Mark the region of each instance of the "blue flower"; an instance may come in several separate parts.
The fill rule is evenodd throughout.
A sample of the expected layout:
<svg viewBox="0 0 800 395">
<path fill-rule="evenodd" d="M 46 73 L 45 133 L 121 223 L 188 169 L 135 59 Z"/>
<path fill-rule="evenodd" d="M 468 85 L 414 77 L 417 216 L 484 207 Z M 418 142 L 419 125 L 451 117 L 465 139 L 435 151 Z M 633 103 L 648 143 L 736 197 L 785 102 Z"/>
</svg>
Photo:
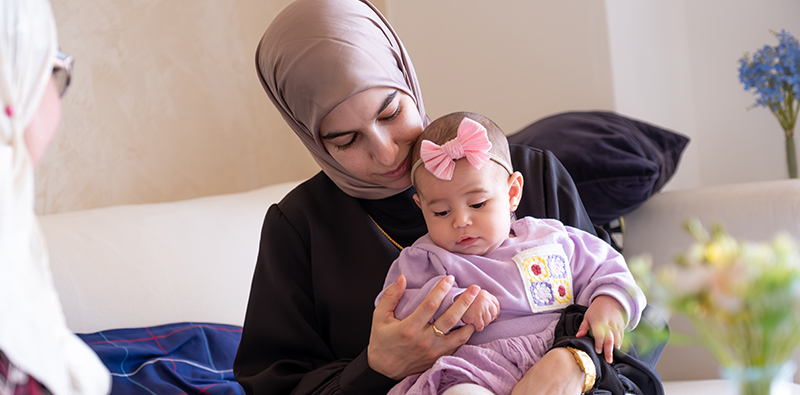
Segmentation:
<svg viewBox="0 0 800 395">
<path fill-rule="evenodd" d="M 739 61 L 739 78 L 746 91 L 752 90 L 756 98 L 754 107 L 766 107 L 772 111 L 786 131 L 793 130 L 797 119 L 800 90 L 800 42 L 789 32 L 782 30 L 778 33 L 772 32 L 778 40 L 778 46 L 772 46 L 766 45 L 751 55 L 745 54 Z"/>
</svg>

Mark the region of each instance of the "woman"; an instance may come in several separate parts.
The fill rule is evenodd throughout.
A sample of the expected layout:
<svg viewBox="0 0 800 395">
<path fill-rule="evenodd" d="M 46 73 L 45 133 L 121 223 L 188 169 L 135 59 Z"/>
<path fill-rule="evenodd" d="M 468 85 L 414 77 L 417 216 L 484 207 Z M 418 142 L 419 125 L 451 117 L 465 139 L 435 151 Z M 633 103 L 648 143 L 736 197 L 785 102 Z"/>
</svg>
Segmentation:
<svg viewBox="0 0 800 395">
<path fill-rule="evenodd" d="M 60 97 L 67 87 L 72 59 L 58 52 L 55 24 L 49 3 L 45 0 L 3 0 L 0 4 L 0 124 L 0 301 L 4 301 L 0 313 L 0 394 L 106 394 L 110 389 L 110 375 L 95 354 L 81 340 L 68 330 L 51 277 L 46 249 L 34 212 L 34 168 L 54 136 L 60 117 Z"/>
<path fill-rule="evenodd" d="M 431 325 L 445 332 L 454 327 L 477 293 L 463 297 L 433 323 L 429 321 L 451 284 L 442 280 L 420 309 L 400 322 L 392 312 L 406 285 L 402 277 L 387 291 L 377 308 L 372 306 L 389 266 L 401 249 L 426 233 L 423 216 L 413 201 L 409 172 L 409 150 L 428 121 L 413 66 L 398 37 L 384 18 L 367 1 L 299 0 L 282 11 L 267 29 L 257 49 L 256 64 L 263 87 L 279 111 L 324 170 L 288 194 L 281 203 L 272 206 L 266 215 L 242 338 L 234 366 L 235 376 L 248 393 L 269 394 L 377 394 L 386 393 L 400 378 L 427 369 L 440 355 L 449 354 L 467 341 L 475 328 L 468 325 L 437 337 Z M 568 174 L 552 155 L 525 147 L 512 147 L 512 164 L 525 174 L 526 187 L 518 214 L 559 219 L 567 224 L 595 233 Z M 517 387 L 520 393 L 579 394 L 584 385 L 584 373 L 570 352 L 560 347 L 549 352 L 533 367 Z"/>
</svg>

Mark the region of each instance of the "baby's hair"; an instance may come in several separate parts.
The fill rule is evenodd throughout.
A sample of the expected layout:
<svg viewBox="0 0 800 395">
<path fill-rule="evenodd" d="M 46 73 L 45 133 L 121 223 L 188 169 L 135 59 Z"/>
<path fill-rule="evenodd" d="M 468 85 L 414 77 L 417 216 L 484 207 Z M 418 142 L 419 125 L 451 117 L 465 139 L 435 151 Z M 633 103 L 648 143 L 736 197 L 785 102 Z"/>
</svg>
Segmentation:
<svg viewBox="0 0 800 395">
<path fill-rule="evenodd" d="M 494 122 L 490 119 L 480 114 L 469 112 L 454 112 L 443 116 L 435 120 L 426 127 L 413 147 L 411 162 L 413 164 L 419 160 L 420 154 L 421 144 L 423 140 L 429 140 L 437 145 L 441 145 L 457 137 L 458 128 L 461 122 L 465 118 L 469 118 L 481 124 L 486 128 L 488 138 L 492 145 L 490 152 L 510 165 L 511 161 L 508 141 L 502 129 Z"/>
</svg>

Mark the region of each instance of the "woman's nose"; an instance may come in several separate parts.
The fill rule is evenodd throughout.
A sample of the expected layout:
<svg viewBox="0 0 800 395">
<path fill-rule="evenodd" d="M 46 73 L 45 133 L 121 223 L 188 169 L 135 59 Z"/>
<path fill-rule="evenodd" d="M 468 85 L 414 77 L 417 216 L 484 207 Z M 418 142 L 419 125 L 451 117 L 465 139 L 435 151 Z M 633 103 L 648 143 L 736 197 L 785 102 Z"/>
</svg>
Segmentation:
<svg viewBox="0 0 800 395">
<path fill-rule="evenodd" d="M 395 141 L 392 135 L 386 131 L 379 130 L 375 130 L 375 137 L 373 147 L 373 155 L 376 161 L 382 165 L 387 166 L 391 166 L 396 164 L 397 157 L 399 150 L 399 146 Z"/>
</svg>

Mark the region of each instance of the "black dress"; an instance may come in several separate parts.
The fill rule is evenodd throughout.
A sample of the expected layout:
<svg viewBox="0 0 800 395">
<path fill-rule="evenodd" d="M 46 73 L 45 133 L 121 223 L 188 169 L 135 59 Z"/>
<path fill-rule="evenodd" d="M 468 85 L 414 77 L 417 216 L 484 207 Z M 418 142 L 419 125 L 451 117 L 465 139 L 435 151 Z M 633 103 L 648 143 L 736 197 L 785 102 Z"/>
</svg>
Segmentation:
<svg viewBox="0 0 800 395">
<path fill-rule="evenodd" d="M 381 232 L 372 219 L 401 245 L 407 246 L 427 232 L 422 215 L 412 199 L 413 189 L 386 199 L 376 200 L 356 199 L 345 194 L 322 172 L 291 191 L 280 203 L 271 207 L 266 214 L 241 342 L 234 364 L 235 377 L 249 394 L 384 394 L 397 382 L 374 371 L 368 366 L 366 351 L 369 340 L 375 298 L 382 289 L 386 273 L 400 252 Z M 563 167 L 552 154 L 521 146 L 512 146 L 513 167 L 524 174 L 523 199 L 517 211 L 521 215 L 559 219 L 566 224 L 594 233 L 594 228 L 580 201 L 572 181 Z"/>
</svg>

